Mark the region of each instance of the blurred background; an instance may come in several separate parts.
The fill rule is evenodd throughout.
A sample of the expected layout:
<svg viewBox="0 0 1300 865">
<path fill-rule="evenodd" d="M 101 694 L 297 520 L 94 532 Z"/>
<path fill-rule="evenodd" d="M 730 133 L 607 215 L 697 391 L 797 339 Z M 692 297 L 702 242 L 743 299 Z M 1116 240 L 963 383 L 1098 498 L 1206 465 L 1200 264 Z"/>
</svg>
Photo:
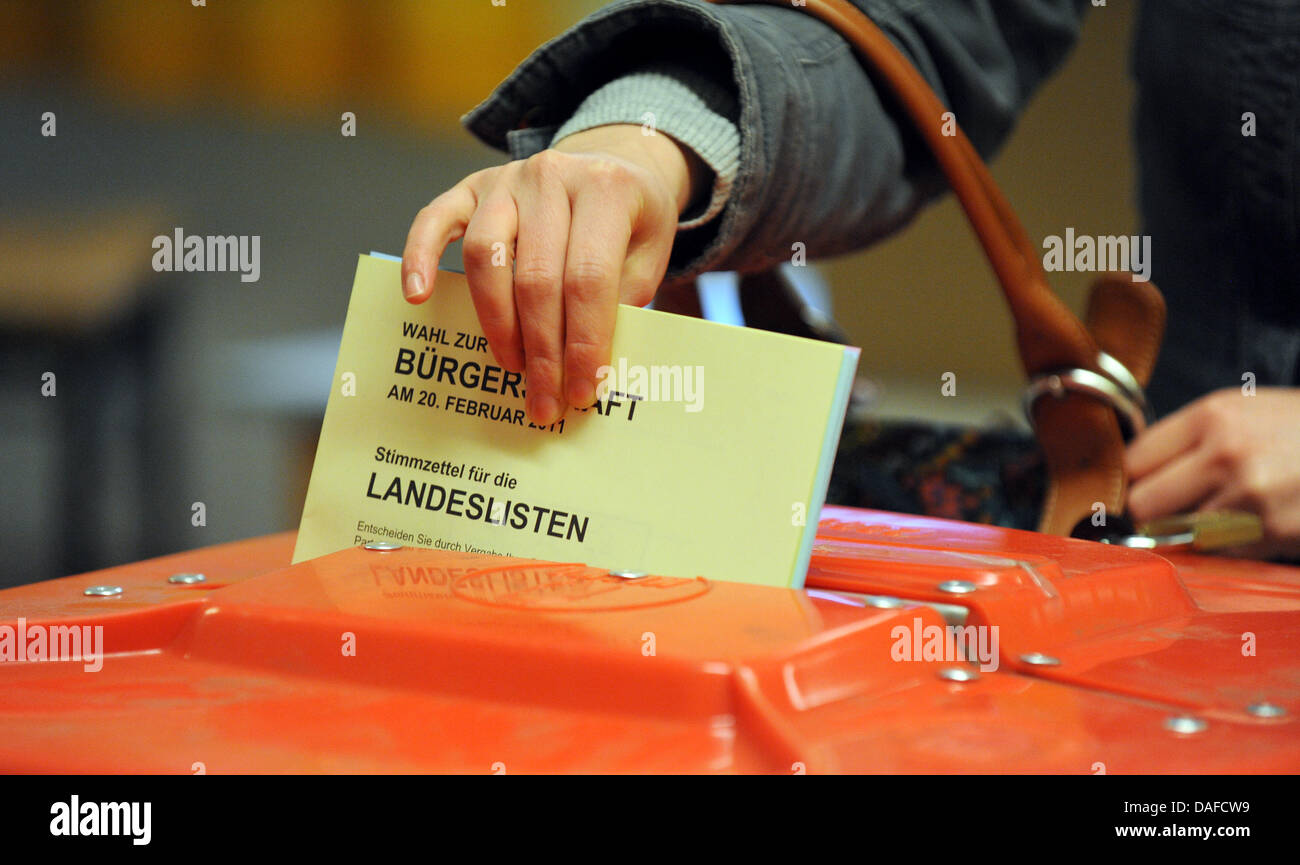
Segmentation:
<svg viewBox="0 0 1300 865">
<path fill-rule="evenodd" d="M 457 121 L 536 46 L 603 4 L 596 0 L 302 0 L 133 0 L 6 0 L 0 4 L 0 535 L 0 587 L 51 578 L 185 549 L 297 527 L 358 253 L 376 250 L 399 255 L 414 211 L 466 174 L 504 158 L 463 133 Z M 1001 298 L 958 209 L 945 200 L 901 235 L 866 252 L 823 263 L 839 319 L 863 350 L 860 370 L 880 388 L 879 414 L 983 424 L 1002 423 L 1014 416 L 1020 375 Z M 1130 138 L 1129 4 L 1119 0 L 1093 11 L 1069 64 L 1041 92 L 993 167 L 1033 239 L 1058 233 L 1109 234 L 1137 231 Z M 237 273 L 155 273 L 152 238 L 179 228 L 189 235 L 260 235 L 261 279 L 245 283 Z M 1078 309 L 1088 275 L 1056 274 L 1057 290 Z M 937 399 L 940 377 L 949 370 L 958 375 L 957 397 Z M 342 135 L 345 111 L 355 115 L 355 135 Z M 458 268 L 458 248 L 444 262 Z"/>
</svg>

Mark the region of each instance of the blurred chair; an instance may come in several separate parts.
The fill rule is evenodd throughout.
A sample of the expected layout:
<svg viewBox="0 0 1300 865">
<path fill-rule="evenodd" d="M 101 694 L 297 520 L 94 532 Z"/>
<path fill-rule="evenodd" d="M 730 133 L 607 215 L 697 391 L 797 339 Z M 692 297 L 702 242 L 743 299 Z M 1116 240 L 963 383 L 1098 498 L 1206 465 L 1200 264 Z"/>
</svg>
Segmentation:
<svg viewBox="0 0 1300 865">
<path fill-rule="evenodd" d="M 161 276 L 152 270 L 149 248 L 139 242 L 163 221 L 154 207 L 127 206 L 91 214 L 42 211 L 0 221 L 0 323 L 7 369 L 28 371 L 9 380 L 21 392 L 6 395 L 7 463 L 4 480 L 8 510 L 2 531 L 10 561 L 0 573 L 0 585 L 75 573 L 112 561 L 136 558 L 148 551 L 147 527 L 154 523 L 152 501 L 160 491 L 159 453 L 166 447 L 167 432 L 150 424 L 151 408 L 159 397 L 151 385 L 161 316 L 165 305 Z M 55 513 L 40 513 L 42 502 Z"/>
</svg>

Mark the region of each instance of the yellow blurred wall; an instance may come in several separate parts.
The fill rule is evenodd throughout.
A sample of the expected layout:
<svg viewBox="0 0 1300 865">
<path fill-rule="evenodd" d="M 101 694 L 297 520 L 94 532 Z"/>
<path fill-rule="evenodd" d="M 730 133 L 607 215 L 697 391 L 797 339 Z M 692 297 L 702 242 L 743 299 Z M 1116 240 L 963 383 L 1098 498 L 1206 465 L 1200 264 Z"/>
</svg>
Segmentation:
<svg viewBox="0 0 1300 865">
<path fill-rule="evenodd" d="M 282 113 L 378 108 L 392 121 L 441 132 L 456 131 L 458 117 L 484 97 L 533 48 L 602 4 L 595 0 L 471 0 L 212 0 L 200 8 L 185 0 L 90 0 L 83 2 L 7 0 L 0 12 L 0 73 L 15 74 L 39 65 L 89 82 L 99 91 L 129 102 L 180 107 L 198 102 Z"/>
<path fill-rule="evenodd" d="M 0 75 L 53 67 L 119 99 L 166 106 L 216 102 L 239 109 L 283 114 L 372 110 L 400 124 L 468 140 L 456 122 L 536 46 L 604 3 L 598 0 L 461 0 L 213 0 L 201 8 L 184 1 L 88 0 L 81 2 L 10 0 L 0 6 Z M 884 413 L 975 420 L 994 407 L 1013 409 L 1020 380 L 1008 319 L 988 269 L 954 201 L 932 208 L 903 234 L 866 252 L 829 262 L 838 317 L 863 349 L 860 371 L 884 384 Z M 993 169 L 1036 242 L 1071 225 L 1086 234 L 1130 234 L 1137 229 L 1130 119 L 1133 91 L 1126 71 L 1134 4 L 1121 0 L 1091 10 L 1080 44 L 1065 68 L 1041 90 Z M 1087 274 L 1055 274 L 1054 285 L 1078 309 Z M 958 374 L 958 398 L 938 399 L 940 376 L 949 370 Z"/>
</svg>

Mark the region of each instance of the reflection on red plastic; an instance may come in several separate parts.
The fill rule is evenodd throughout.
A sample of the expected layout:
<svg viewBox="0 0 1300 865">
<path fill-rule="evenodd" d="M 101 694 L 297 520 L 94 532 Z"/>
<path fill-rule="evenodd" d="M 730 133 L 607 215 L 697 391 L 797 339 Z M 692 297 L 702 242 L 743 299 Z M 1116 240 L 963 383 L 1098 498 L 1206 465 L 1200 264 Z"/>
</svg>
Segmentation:
<svg viewBox="0 0 1300 865">
<path fill-rule="evenodd" d="M 291 534 L 251 540 L 0 592 L 0 626 L 101 625 L 107 654 L 98 673 L 79 663 L 0 660 L 0 768 L 7 771 L 188 773 L 198 760 L 211 772 L 488 772 L 501 763 L 511 772 L 1091 772 L 1101 762 L 1112 772 L 1300 772 L 1300 569 L 1188 555 L 1167 559 L 1148 553 L 991 527 L 840 508 L 826 508 L 804 592 L 662 575 L 629 580 L 592 567 L 412 549 L 380 554 L 354 549 L 290 567 Z M 965 682 L 939 676 L 962 660 L 898 660 L 896 645 L 922 628 L 944 628 L 962 610 L 961 627 L 999 628 L 997 668 Z M 1209 726 L 1191 737 L 1170 732 L 1163 723 L 1173 714 L 1201 716 Z M 119 598 L 88 598 L 81 591 L 94 583 L 123 586 Z M 203 571 L 205 586 L 169 585 L 168 574 Z M 1286 713 L 1263 718 L 1246 707 L 1264 702 Z"/>
</svg>

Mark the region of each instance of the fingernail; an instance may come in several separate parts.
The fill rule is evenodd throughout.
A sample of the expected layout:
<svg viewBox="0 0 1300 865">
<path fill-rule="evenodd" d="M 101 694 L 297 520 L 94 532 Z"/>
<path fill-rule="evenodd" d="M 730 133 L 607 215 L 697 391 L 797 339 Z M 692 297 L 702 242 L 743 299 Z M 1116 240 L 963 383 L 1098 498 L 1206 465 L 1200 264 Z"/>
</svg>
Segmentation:
<svg viewBox="0 0 1300 865">
<path fill-rule="evenodd" d="M 425 287 L 424 280 L 419 272 L 413 271 L 406 278 L 404 286 L 404 295 L 407 300 L 411 299 L 415 297 L 423 295 Z"/>
<path fill-rule="evenodd" d="M 595 386 L 589 381 L 585 380 L 572 380 L 567 387 L 569 404 L 577 408 L 588 408 L 596 402 Z"/>
<path fill-rule="evenodd" d="M 533 422 L 539 426 L 546 426 L 556 421 L 560 412 L 558 403 L 554 398 L 548 395 L 540 395 L 532 398 L 530 413 L 533 418 Z"/>
</svg>

